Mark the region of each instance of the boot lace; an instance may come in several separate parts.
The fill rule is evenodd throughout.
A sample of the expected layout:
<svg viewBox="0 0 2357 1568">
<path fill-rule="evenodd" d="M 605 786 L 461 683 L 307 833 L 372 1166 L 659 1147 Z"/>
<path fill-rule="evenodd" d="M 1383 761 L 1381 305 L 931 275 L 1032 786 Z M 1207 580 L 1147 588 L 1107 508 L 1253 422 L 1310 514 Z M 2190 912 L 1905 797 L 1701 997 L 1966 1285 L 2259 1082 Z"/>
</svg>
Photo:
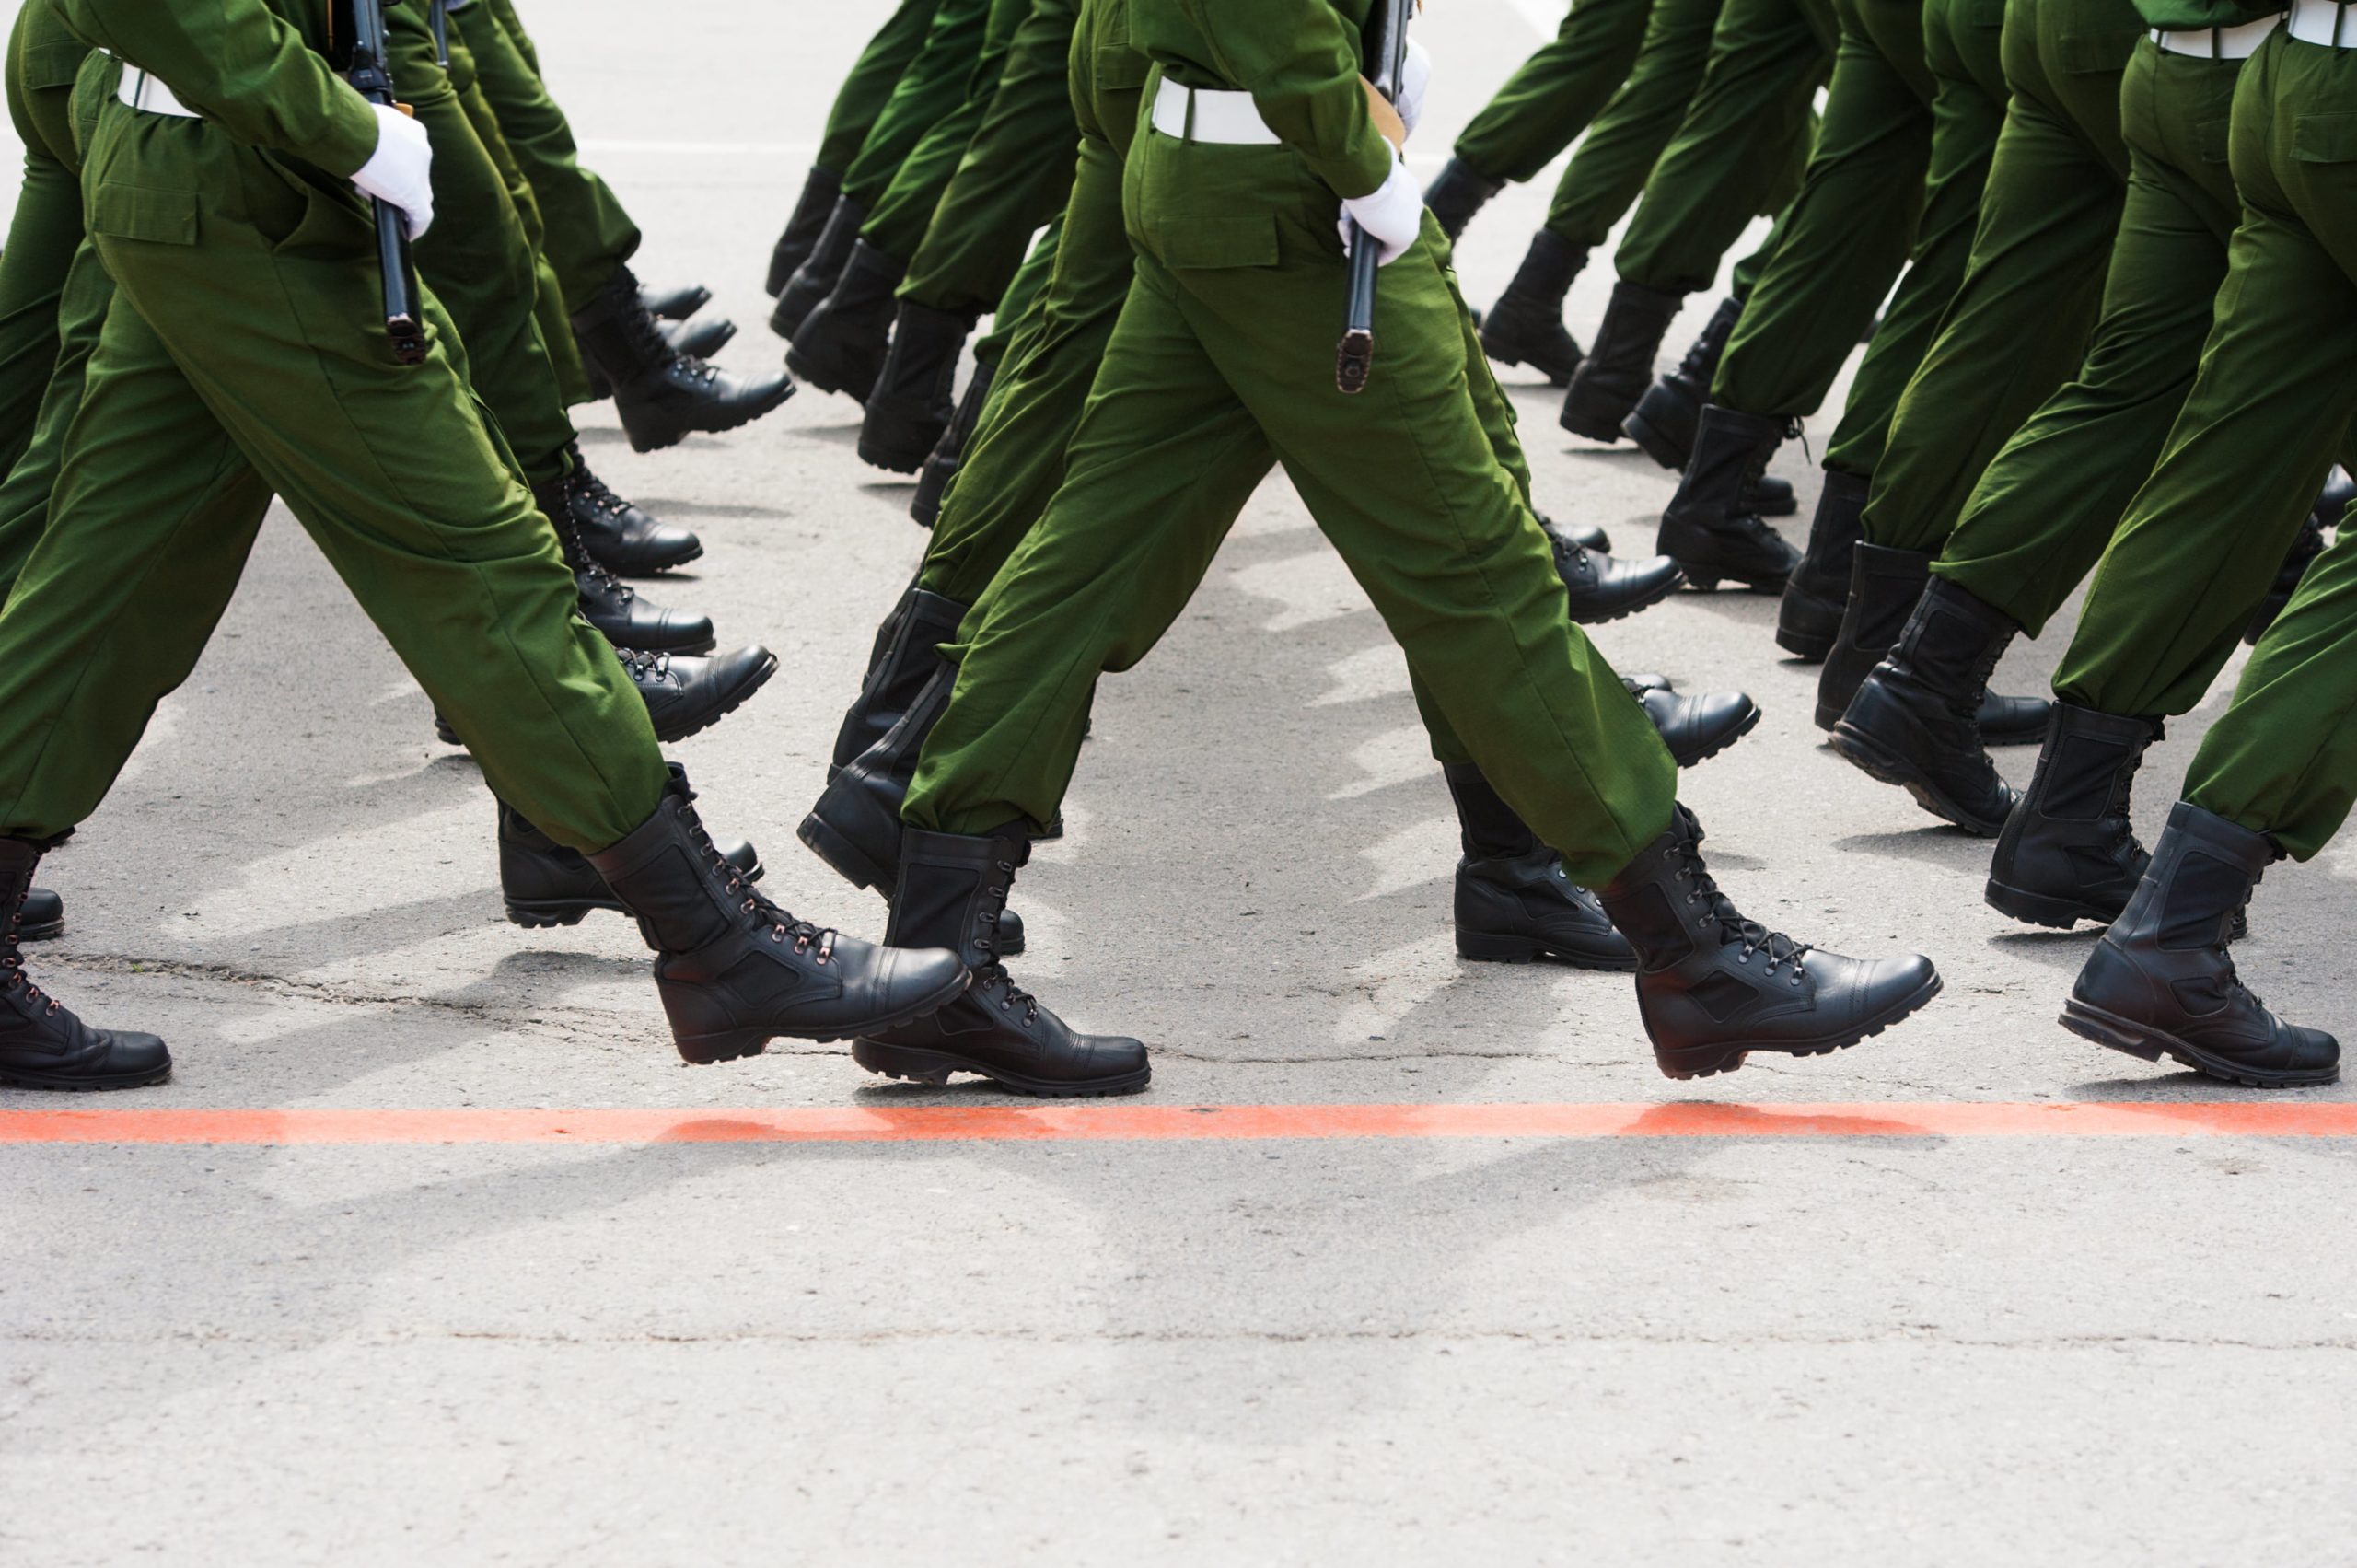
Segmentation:
<svg viewBox="0 0 2357 1568">
<path fill-rule="evenodd" d="M 710 839 L 708 830 L 693 811 L 683 811 L 691 842 L 703 859 L 708 870 L 721 881 L 726 893 L 741 898 L 740 911 L 768 927 L 769 939 L 779 946 L 791 939 L 795 954 L 813 957 L 821 967 L 832 961 L 838 936 L 836 930 L 795 918 L 756 889 Z"/>
<path fill-rule="evenodd" d="M 997 934 L 1016 867 L 1010 860 L 994 861 L 998 876 L 984 886 L 984 904 L 975 916 L 986 930 L 971 941 L 986 961 L 979 968 L 978 980 L 997 991 L 1000 1011 L 1011 1011 L 1019 1004 L 1023 1008 L 1026 1027 L 1036 1023 L 1040 1010 L 1037 998 L 1016 983 L 996 953 Z"/>
<path fill-rule="evenodd" d="M 632 649 L 616 648 L 616 653 L 635 684 L 642 687 L 681 687 L 685 683 L 670 668 L 670 656 Z"/>
<path fill-rule="evenodd" d="M 39 1011 L 44 1016 L 56 1016 L 62 1009 L 61 1003 L 42 992 L 26 974 L 20 946 L 23 896 L 13 898 L 5 934 L 0 934 L 0 993 L 18 994 L 29 1012 Z"/>
<path fill-rule="evenodd" d="M 1716 886 L 1700 854 L 1701 833 L 1698 828 L 1690 837 L 1678 843 L 1671 853 L 1677 864 L 1674 879 L 1689 886 L 1684 900 L 1689 906 L 1702 906 L 1721 931 L 1722 946 L 1739 945 L 1738 963 L 1748 965 L 1754 954 L 1765 953 L 1769 960 L 1762 973 L 1772 979 L 1785 964 L 1791 967 L 1791 984 L 1799 985 L 1805 975 L 1805 958 L 1814 947 L 1742 916 L 1726 896 Z"/>
<path fill-rule="evenodd" d="M 585 463 L 577 445 L 571 448 L 575 466 L 569 487 L 575 495 L 589 504 L 593 509 L 609 517 L 618 517 L 630 505 L 616 494 Z"/>
</svg>

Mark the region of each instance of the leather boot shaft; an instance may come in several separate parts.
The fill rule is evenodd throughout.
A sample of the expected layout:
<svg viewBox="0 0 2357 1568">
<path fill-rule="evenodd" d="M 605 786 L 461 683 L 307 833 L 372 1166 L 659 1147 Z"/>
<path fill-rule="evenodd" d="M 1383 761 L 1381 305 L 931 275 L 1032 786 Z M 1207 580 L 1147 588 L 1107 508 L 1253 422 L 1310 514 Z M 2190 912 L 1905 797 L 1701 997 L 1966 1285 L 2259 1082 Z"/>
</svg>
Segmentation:
<svg viewBox="0 0 2357 1568">
<path fill-rule="evenodd" d="M 627 266 L 620 267 L 587 305 L 573 316 L 572 322 L 584 352 L 609 383 L 617 389 L 660 372 L 674 355 L 654 316 L 645 309 L 637 280 Z"/>
<path fill-rule="evenodd" d="M 898 857 L 901 835 L 900 810 L 926 738 L 946 709 L 955 684 L 956 668 L 936 657 L 912 701 L 884 736 L 841 767 L 800 827 L 799 835 L 812 850 L 854 886 L 889 892 L 899 879 Z"/>
<path fill-rule="evenodd" d="M 1874 545 L 1862 540 L 1853 549 L 1850 587 L 1840 633 L 1822 668 L 1815 718 L 1818 728 L 1830 731 L 1840 723 L 1859 686 L 1897 644 L 1930 576 L 1931 555 Z"/>
<path fill-rule="evenodd" d="M 1518 270 L 1481 323 L 1480 339 L 1484 352 L 1492 360 L 1511 366 L 1527 366 L 1542 373 L 1553 385 L 1567 386 L 1584 356 L 1579 343 L 1562 323 L 1566 294 L 1590 252 L 1543 228 L 1534 238 Z"/>
<path fill-rule="evenodd" d="M 2017 800 L 2014 790 L 2000 776 L 1980 738 L 1979 717 L 1988 680 L 2019 628 L 2009 617 L 1944 577 L 1930 578 L 1895 648 L 1861 685 L 1833 732 L 1832 749 L 1875 779 L 1908 790 L 1924 809 L 1978 836 L 1995 837 L 2003 830 Z"/>
<path fill-rule="evenodd" d="M 838 196 L 808 253 L 781 290 L 770 323 L 776 335 L 790 340 L 817 306 L 831 293 L 851 255 L 868 214 L 865 206 L 846 197 Z"/>
<path fill-rule="evenodd" d="M 2163 737 L 2163 726 L 2157 719 L 2116 714 L 2057 703 L 2029 788 L 2011 815 L 1993 854 L 1985 893 L 1988 903 L 2010 916 L 2037 924 L 2069 929 L 2081 918 L 2107 924 L 2119 916 L 2142 882 L 2151 858 L 2134 834 L 2131 815 L 2133 780 L 2150 746 Z"/>
<path fill-rule="evenodd" d="M 1515 811 L 1497 793 L 1476 765 L 1469 763 L 1445 763 L 1443 775 L 1457 808 L 1462 852 L 1467 860 L 1515 860 L 1539 853 L 1544 847 Z"/>
<path fill-rule="evenodd" d="M 892 946 L 945 947 L 958 954 L 970 969 L 981 970 L 1002 962 L 1000 926 L 1015 875 L 1029 857 L 1028 838 L 1011 828 L 990 837 L 954 835 L 912 829 L 904 830 L 887 942 Z"/>
<path fill-rule="evenodd" d="M 1457 240 L 1468 223 L 1503 187 L 1504 182 L 1483 177 L 1458 159 L 1452 157 L 1424 193 L 1424 202 L 1452 242 Z"/>
<path fill-rule="evenodd" d="M 1618 442 L 1622 424 L 1652 382 L 1655 359 L 1667 329 L 1681 306 L 1683 296 L 1624 282 L 1617 283 L 1591 348 L 1571 381 L 1559 422 L 1564 429 L 1596 441 Z"/>
<path fill-rule="evenodd" d="M 896 310 L 895 295 L 906 273 L 906 263 L 862 239 L 855 242 L 832 291 L 807 317 L 794 333 L 785 362 L 794 375 L 824 391 L 842 393 L 863 402 L 870 396 L 883 367 Z"/>
<path fill-rule="evenodd" d="M 1797 555 L 1759 514 L 1756 495 L 1766 467 L 1790 429 L 1786 422 L 1710 404 L 1703 407 L 1690 459 L 1659 528 L 1656 549 L 1678 563 L 1691 584 L 1705 590 L 1729 580 L 1758 592 L 1782 592 Z"/>
<path fill-rule="evenodd" d="M 900 304 L 886 357 L 869 396 L 856 451 L 864 462 L 892 472 L 915 473 L 944 436 L 955 413 L 955 379 L 960 355 L 977 320 L 971 312 L 940 310 L 903 299 Z"/>
<path fill-rule="evenodd" d="M 836 740 L 830 776 L 885 738 L 944 666 L 938 647 L 954 640 L 970 606 L 912 587 L 889 621 L 881 650 L 874 661 L 858 697 L 845 715 Z"/>
<path fill-rule="evenodd" d="M 1863 538 L 1863 515 L 1871 489 L 1871 479 L 1827 468 L 1806 547 L 1787 583 L 1780 607 L 1775 642 L 1805 661 L 1820 662 L 1829 655 L 1839 639 L 1858 545 Z"/>
<path fill-rule="evenodd" d="M 1687 468 L 1695 446 L 1704 405 L 1709 402 L 1714 374 L 1743 309 L 1741 302 L 1730 296 L 1720 303 L 1678 366 L 1653 383 L 1623 423 L 1623 431 L 1663 467 L 1674 470 Z"/>
<path fill-rule="evenodd" d="M 819 241 L 840 194 L 841 178 L 836 172 L 813 167 L 783 232 L 773 248 L 764 286 L 767 296 L 777 298 Z"/>
</svg>

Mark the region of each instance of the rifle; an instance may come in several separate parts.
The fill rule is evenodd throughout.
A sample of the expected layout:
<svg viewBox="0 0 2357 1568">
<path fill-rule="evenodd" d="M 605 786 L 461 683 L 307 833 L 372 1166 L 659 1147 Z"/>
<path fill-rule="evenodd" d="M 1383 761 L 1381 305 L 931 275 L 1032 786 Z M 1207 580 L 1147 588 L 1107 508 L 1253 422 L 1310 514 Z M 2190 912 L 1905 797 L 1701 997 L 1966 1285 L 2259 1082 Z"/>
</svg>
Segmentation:
<svg viewBox="0 0 2357 1568">
<path fill-rule="evenodd" d="M 403 212 L 386 200 L 371 199 L 377 231 L 386 330 L 396 361 L 409 366 L 424 362 L 427 347 L 419 301 L 420 292 Z M 343 0 L 350 22 L 351 54 L 344 73 L 349 83 L 370 103 L 399 107 L 386 59 L 386 33 L 381 0 Z"/>
<path fill-rule="evenodd" d="M 1353 221 L 1350 224 L 1351 250 L 1344 329 L 1338 349 L 1336 379 L 1339 390 L 1349 396 L 1363 391 L 1370 377 L 1374 352 L 1374 310 L 1380 246 Z M 1368 63 L 1379 69 L 1372 80 L 1387 100 L 1397 103 L 1401 91 L 1406 52 L 1408 22 L 1414 0 L 1376 0 L 1380 10 Z"/>
</svg>

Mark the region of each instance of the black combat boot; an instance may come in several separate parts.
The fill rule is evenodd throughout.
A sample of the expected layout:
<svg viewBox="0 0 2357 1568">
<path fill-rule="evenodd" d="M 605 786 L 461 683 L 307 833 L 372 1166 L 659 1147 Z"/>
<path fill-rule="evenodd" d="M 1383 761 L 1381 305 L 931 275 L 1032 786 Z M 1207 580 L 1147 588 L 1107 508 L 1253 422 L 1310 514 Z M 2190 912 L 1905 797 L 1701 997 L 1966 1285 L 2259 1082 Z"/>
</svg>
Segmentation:
<svg viewBox="0 0 2357 1568">
<path fill-rule="evenodd" d="M 1562 314 L 1568 290 L 1589 253 L 1586 248 L 1574 245 L 1547 229 L 1538 230 L 1514 278 L 1482 320 L 1480 332 L 1483 351 L 1492 359 L 1509 366 L 1528 366 L 1559 388 L 1568 386 L 1583 357 L 1582 348 L 1563 324 Z"/>
<path fill-rule="evenodd" d="M 668 288 L 641 286 L 638 291 L 640 303 L 647 313 L 660 320 L 684 323 L 708 304 L 713 296 L 710 289 L 697 284 Z"/>
<path fill-rule="evenodd" d="M 944 664 L 936 649 L 954 639 L 970 607 L 911 586 L 879 632 L 879 640 L 863 687 L 841 724 L 829 772 L 830 779 L 884 738 L 915 702 Z"/>
<path fill-rule="evenodd" d="M 64 930 L 64 909 L 61 895 L 50 890 L 33 887 L 27 892 L 19 913 L 18 938 L 22 941 L 50 940 L 62 936 Z"/>
<path fill-rule="evenodd" d="M 895 294 L 906 273 L 906 263 L 861 240 L 856 243 L 832 292 L 811 311 L 794 334 L 785 360 L 792 374 L 825 391 L 843 393 L 865 403 L 883 368 L 895 312 Z"/>
<path fill-rule="evenodd" d="M 2082 918 L 2106 924 L 2119 916 L 2142 877 L 2151 859 L 2134 834 L 2130 816 L 2132 782 L 2148 748 L 2163 735 L 2159 720 L 2111 714 L 2058 703 L 2031 785 L 2009 818 L 1996 847 L 1985 891 L 1986 902 L 2011 917 L 2036 924 L 2069 929 Z"/>
<path fill-rule="evenodd" d="M 1645 561 L 1623 561 L 1577 543 L 1542 520 L 1542 528 L 1548 530 L 1558 575 L 1565 584 L 1570 619 L 1580 624 L 1600 624 L 1624 618 L 1665 600 L 1676 593 L 1686 580 L 1676 563 L 1662 555 Z"/>
<path fill-rule="evenodd" d="M 1613 928 L 1594 894 L 1569 882 L 1558 854 L 1538 841 L 1474 765 L 1446 764 L 1443 772 L 1457 810 L 1463 853 L 1455 876 L 1454 917 L 1457 955 L 1470 960 L 1525 963 L 1551 956 L 1579 969 L 1626 971 L 1635 969 L 1635 951 Z"/>
<path fill-rule="evenodd" d="M 954 416 L 955 378 L 960 354 L 977 319 L 971 312 L 943 312 L 908 300 L 900 304 L 884 365 L 868 397 L 857 450 L 862 461 L 891 472 L 916 473 L 946 433 Z"/>
<path fill-rule="evenodd" d="M 1727 749 L 1759 724 L 1762 713 L 1754 700 L 1744 692 L 1682 694 L 1674 691 L 1660 677 L 1625 681 L 1681 769 L 1690 768 Z"/>
<path fill-rule="evenodd" d="M 833 772 L 828 785 L 800 826 L 797 834 L 810 849 L 853 886 L 877 889 L 889 900 L 899 879 L 902 829 L 900 811 L 928 735 L 946 709 L 955 682 L 956 668 L 935 657 L 926 679 L 898 721 L 879 740 Z M 999 950 L 1004 957 L 1019 956 L 1027 936 L 1018 914 L 1005 911 L 999 931 Z"/>
<path fill-rule="evenodd" d="M 1453 157 L 1424 193 L 1424 201 L 1452 242 L 1457 239 L 1466 225 L 1503 187 L 1504 182 L 1484 178 Z"/>
<path fill-rule="evenodd" d="M 634 450 L 644 452 L 670 447 L 695 432 L 715 433 L 737 428 L 775 409 L 795 392 L 794 381 L 784 376 L 745 381 L 693 357 L 675 354 L 639 298 L 636 284 L 627 268 L 620 268 L 593 301 L 572 319 L 585 353 L 615 389 L 616 410 Z"/>
<path fill-rule="evenodd" d="M 791 340 L 810 313 L 831 293 L 850 257 L 867 215 L 865 208 L 847 198 L 839 196 L 811 250 L 781 291 L 769 325 L 778 336 Z"/>
<path fill-rule="evenodd" d="M 1730 296 L 1720 303 L 1678 367 L 1653 382 L 1623 422 L 1623 432 L 1663 468 L 1683 471 L 1688 466 L 1715 372 L 1743 308 L 1741 302 Z"/>
<path fill-rule="evenodd" d="M 879 947 L 799 921 L 761 896 L 714 846 L 696 814 L 684 774 L 677 770 L 655 815 L 618 843 L 588 856 L 587 861 L 639 923 L 644 938 L 656 952 L 655 977 L 681 1057 L 691 1063 L 708 1063 L 758 1054 L 776 1037 L 834 1040 L 923 1018 L 956 1000 L 966 989 L 967 969 L 955 953 L 935 947 Z"/>
<path fill-rule="evenodd" d="M 653 654 L 643 650 L 617 649 L 616 654 L 644 703 L 656 738 L 668 745 L 705 730 L 750 698 L 776 672 L 777 656 L 758 644 L 730 653 L 708 657 Z M 435 734 L 444 743 L 456 746 L 467 744 L 449 720 L 436 711 Z"/>
<path fill-rule="evenodd" d="M 996 365 L 978 365 L 950 423 L 923 463 L 911 504 L 910 516 L 921 526 L 931 528 L 937 520 L 946 492 L 962 462 L 964 451 L 974 432 L 994 380 Z"/>
<path fill-rule="evenodd" d="M 569 487 L 561 482 L 541 486 L 535 495 L 559 538 L 564 559 L 575 574 L 581 615 L 615 646 L 640 649 L 657 654 L 703 654 L 717 645 L 713 625 L 709 618 L 655 607 L 613 575 L 587 546 L 572 511 Z"/>
<path fill-rule="evenodd" d="M 1928 581 L 1932 557 L 1923 553 L 1893 550 L 1862 540 L 1853 547 L 1850 587 L 1836 643 L 1821 668 L 1815 721 L 1818 728 L 1830 731 L 1840 722 L 1859 687 L 1898 642 Z"/>
<path fill-rule="evenodd" d="M 1561 546 L 1570 546 L 1592 550 L 1601 554 L 1610 554 L 1611 542 L 1607 530 L 1594 524 L 1561 524 L 1542 512 L 1534 512 L 1543 529 Z"/>
<path fill-rule="evenodd" d="M 126 1088 L 160 1083 L 170 1074 L 171 1060 L 164 1042 L 152 1035 L 96 1029 L 87 1025 L 29 980 L 21 952 L 33 874 L 43 850 L 23 840 L 0 837 L 0 1086 L 66 1091 Z"/>
<path fill-rule="evenodd" d="M 587 552 L 614 575 L 627 577 L 646 576 L 671 570 L 700 558 L 703 552 L 700 539 L 690 529 L 663 523 L 612 491 L 590 470 L 576 443 L 570 450 L 574 465 L 565 483 L 565 503 Z"/>
<path fill-rule="evenodd" d="M 1945 578 L 1933 577 L 1927 585 L 1896 646 L 1862 684 L 1832 734 L 1831 749 L 1872 777 L 1906 789 L 1926 810 L 1980 837 L 2001 833 L 2019 797 L 1997 772 L 1980 742 L 1977 718 L 1991 673 L 2019 628 L 2014 621 Z"/>
<path fill-rule="evenodd" d="M 577 924 L 595 910 L 629 913 L 585 856 L 552 839 L 504 801 L 498 805 L 499 869 L 507 921 L 525 928 L 540 929 Z M 716 846 L 734 871 L 748 884 L 758 883 L 765 872 L 753 845 L 742 841 Z"/>
<path fill-rule="evenodd" d="M 1871 479 L 1829 469 L 1823 471 L 1823 483 L 1807 545 L 1787 581 L 1779 611 L 1775 643 L 1806 662 L 1822 662 L 1829 656 L 1840 636 L 1856 548 L 1863 536 L 1862 516 L 1870 492 Z"/>
<path fill-rule="evenodd" d="M 735 339 L 737 330 L 732 319 L 716 317 L 707 317 L 686 322 L 658 322 L 658 330 L 675 354 L 707 359 Z"/>
<path fill-rule="evenodd" d="M 1699 849 L 1704 834 L 1690 811 L 1676 807 L 1671 826 L 1599 892 L 1604 908 L 1640 956 L 1637 987 L 1641 1013 L 1663 1074 L 1678 1080 L 1734 1071 L 1756 1050 L 1804 1056 L 1827 1053 L 1856 1043 L 1918 1010 L 1940 992 L 1941 982 L 1932 961 L 1922 956 L 1862 961 L 1814 948 L 1744 918 L 1713 883 Z"/>
<path fill-rule="evenodd" d="M 2324 534 L 2326 524 L 2321 519 L 2323 503 L 2305 518 L 2280 571 L 2245 632 L 2243 641 L 2255 646 L 2286 607 L 2309 567 L 2326 548 Z"/>
<path fill-rule="evenodd" d="M 853 1059 L 871 1073 L 937 1086 L 958 1072 L 980 1074 L 1014 1092 L 1045 1098 L 1128 1095 L 1144 1090 L 1152 1076 L 1144 1045 L 1133 1039 L 1079 1034 L 1013 981 L 1003 963 L 1002 918 L 1016 870 L 1028 859 L 1028 843 L 1013 825 L 989 837 L 975 837 L 908 830 L 897 856 L 900 867 L 887 938 L 893 946 L 950 947 L 972 972 L 973 983 L 964 995 L 931 1016 L 905 1027 L 864 1030 L 853 1046 Z"/>
<path fill-rule="evenodd" d="M 795 273 L 816 247 L 840 195 L 841 175 L 815 167 L 808 173 L 804 187 L 781 236 L 773 247 L 764 285 L 765 293 L 773 299 L 781 296 Z"/>
<path fill-rule="evenodd" d="M 1592 349 L 1572 377 L 1560 420 L 1562 429 L 1601 442 L 1618 442 L 1622 424 L 1650 384 L 1662 340 L 1684 296 L 1620 281 L 1616 285 Z"/>
<path fill-rule="evenodd" d="M 1758 486 L 1778 445 L 1791 431 L 1786 422 L 1746 414 L 1713 404 L 1703 409 L 1692 459 L 1658 528 L 1657 549 L 1677 562 L 1694 587 L 1706 590 L 1731 580 L 1756 593 L 1782 593 L 1799 554 L 1758 514 Z"/>
<path fill-rule="evenodd" d="M 2165 1055 L 2210 1076 L 2258 1087 L 2287 1087 L 2333 1083 L 2339 1076 L 2339 1044 L 2331 1035 L 2280 1020 L 2239 981 L 2229 949 L 2231 923 L 2280 851 L 2272 840 L 2186 802 L 2178 802 L 2135 893 L 2089 956 L 2061 1016 L 2062 1026 L 2095 1043 L 2155 1062 Z"/>
</svg>

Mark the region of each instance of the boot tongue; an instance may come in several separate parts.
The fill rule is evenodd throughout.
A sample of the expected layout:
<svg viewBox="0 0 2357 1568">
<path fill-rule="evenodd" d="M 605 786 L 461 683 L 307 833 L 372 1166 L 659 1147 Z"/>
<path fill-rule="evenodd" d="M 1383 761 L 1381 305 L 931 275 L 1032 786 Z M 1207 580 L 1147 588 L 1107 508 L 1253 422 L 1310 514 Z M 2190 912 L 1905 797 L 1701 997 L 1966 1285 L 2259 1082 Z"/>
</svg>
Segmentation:
<svg viewBox="0 0 2357 1568">
<path fill-rule="evenodd" d="M 1677 819 L 1682 830 L 1678 852 L 1696 897 L 1706 905 L 1721 929 L 1722 946 L 1738 944 L 1747 951 L 1765 951 L 1772 966 L 1800 959 L 1811 947 L 1744 917 L 1727 896 L 1717 888 L 1701 857 L 1699 847 L 1704 836 L 1699 822 L 1683 805 L 1677 807 Z"/>
</svg>

